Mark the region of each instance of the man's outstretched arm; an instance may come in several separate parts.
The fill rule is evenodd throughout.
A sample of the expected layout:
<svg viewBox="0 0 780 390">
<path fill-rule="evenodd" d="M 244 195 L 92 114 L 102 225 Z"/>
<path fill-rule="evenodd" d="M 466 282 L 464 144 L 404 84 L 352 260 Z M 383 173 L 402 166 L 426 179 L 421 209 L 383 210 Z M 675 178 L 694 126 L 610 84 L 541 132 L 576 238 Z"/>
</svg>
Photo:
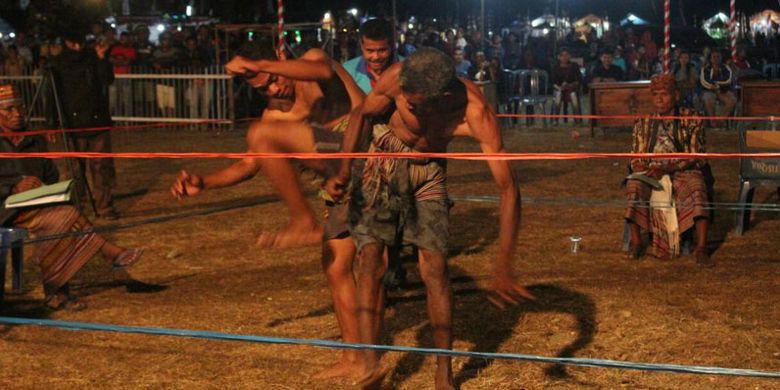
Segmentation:
<svg viewBox="0 0 780 390">
<path fill-rule="evenodd" d="M 512 268 L 520 219 L 521 205 L 520 193 L 509 162 L 504 160 L 487 160 L 488 166 L 500 191 L 499 220 L 499 253 L 494 266 L 494 282 L 492 295 L 489 300 L 503 309 L 505 302 L 516 304 L 519 298 L 535 299 L 525 288 L 514 283 Z M 468 106 L 466 112 L 466 119 L 471 131 L 472 136 L 479 142 L 483 153 L 501 153 L 505 152 L 498 123 L 495 115 L 476 86 L 466 80 L 469 98 Z"/>
<path fill-rule="evenodd" d="M 225 70 L 228 74 L 240 76 L 248 76 L 259 73 L 268 73 L 277 75 L 300 81 L 317 81 L 328 80 L 333 76 L 334 72 L 329 59 L 326 53 L 319 49 L 310 49 L 299 58 L 287 60 L 251 60 L 241 56 L 236 56 L 229 62 L 225 65 Z"/>
</svg>

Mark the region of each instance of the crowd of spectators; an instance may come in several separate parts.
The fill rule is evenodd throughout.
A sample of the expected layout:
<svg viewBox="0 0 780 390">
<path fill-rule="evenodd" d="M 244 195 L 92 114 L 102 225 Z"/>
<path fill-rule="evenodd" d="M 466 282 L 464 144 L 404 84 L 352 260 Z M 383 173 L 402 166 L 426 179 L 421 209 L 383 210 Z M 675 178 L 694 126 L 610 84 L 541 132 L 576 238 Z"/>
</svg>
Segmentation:
<svg viewBox="0 0 780 390">
<path fill-rule="evenodd" d="M 613 27 L 598 38 L 593 30 L 590 34 L 570 32 L 554 42 L 552 33 L 542 35 L 532 34 L 530 29 L 515 27 L 496 29 L 485 36 L 473 23 L 468 27 L 443 24 L 439 21 L 398 26 L 398 55 L 409 56 L 420 47 L 433 47 L 453 56 L 458 75 L 478 81 L 495 83 L 499 92 L 508 90 L 506 72 L 514 70 L 541 70 L 550 76 L 542 94 L 552 96 L 554 113 L 567 106 L 578 112 L 581 108 L 580 98 L 591 82 L 647 80 L 654 75 L 663 72 L 663 51 L 659 31 L 644 27 Z M 87 43 L 104 42 L 109 45 L 109 58 L 115 74 L 138 73 L 201 73 L 208 68 L 215 72 L 226 59 L 219 56 L 216 49 L 220 43 L 229 48 L 228 52 L 234 53 L 253 35 L 238 31 L 230 33 L 226 42 L 218 42 L 220 35 L 214 33 L 210 26 L 171 28 L 158 36 L 157 42 L 150 41 L 150 26 L 143 24 L 128 26 L 119 34 L 105 23 L 94 23 Z M 741 43 L 736 61 L 721 52 L 722 48 L 700 47 L 676 47 L 672 54 L 672 72 L 680 85 L 685 105 L 713 114 L 717 100 L 725 113 L 737 103 L 733 90 L 743 78 L 761 77 L 763 64 L 777 62 L 777 49 L 762 51 L 760 57 L 750 58 L 749 43 Z M 18 76 L 45 64 L 62 51 L 60 40 L 37 40 L 29 34 L 18 32 L 14 40 L 6 42 L 0 51 L 0 74 Z M 165 83 L 157 83 L 140 94 L 154 94 L 140 100 L 155 105 L 164 113 L 171 111 L 175 102 L 172 96 L 185 94 L 194 117 L 208 114 L 211 91 L 202 83 L 182 91 L 174 91 Z M 359 53 L 357 31 L 346 29 L 346 33 L 339 30 L 332 42 L 332 52 L 335 59 L 343 62 Z M 112 107 L 128 107 L 140 99 L 128 95 L 121 81 L 111 86 Z M 298 45 L 302 49 L 323 43 L 322 36 L 304 32 L 303 41 L 288 37 L 288 42 L 293 49 Z M 772 45 L 766 40 L 761 40 L 763 46 Z"/>
</svg>

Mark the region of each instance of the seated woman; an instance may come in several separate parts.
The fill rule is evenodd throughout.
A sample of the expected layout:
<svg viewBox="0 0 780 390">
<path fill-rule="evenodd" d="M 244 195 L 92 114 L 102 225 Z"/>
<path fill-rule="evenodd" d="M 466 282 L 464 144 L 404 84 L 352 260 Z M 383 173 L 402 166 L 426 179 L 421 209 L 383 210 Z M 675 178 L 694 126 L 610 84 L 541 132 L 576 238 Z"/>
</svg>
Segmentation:
<svg viewBox="0 0 780 390">
<path fill-rule="evenodd" d="M 13 226 L 27 229 L 31 238 L 64 235 L 57 238 L 40 242 L 35 245 L 35 255 L 41 267 L 46 306 L 51 309 L 80 310 L 86 308 L 86 303 L 70 294 L 68 282 L 79 269 L 99 251 L 107 260 L 111 261 L 114 269 L 125 269 L 137 262 L 143 254 L 143 249 L 127 249 L 114 245 L 95 233 L 67 235 L 91 229 L 91 224 L 77 209 L 69 205 L 46 205 L 21 209 L 7 209 L 3 206 L 0 210 L 0 216 L 3 226 Z M 0 85 L 0 152 L 7 153 L 46 152 L 45 140 L 41 136 L 15 135 L 24 130 L 23 111 L 21 100 L 12 85 Z M 20 158 L 16 159 L 0 159 L 0 201 L 4 205 L 7 196 L 59 181 L 59 174 L 52 160 L 40 158 Z"/>
</svg>

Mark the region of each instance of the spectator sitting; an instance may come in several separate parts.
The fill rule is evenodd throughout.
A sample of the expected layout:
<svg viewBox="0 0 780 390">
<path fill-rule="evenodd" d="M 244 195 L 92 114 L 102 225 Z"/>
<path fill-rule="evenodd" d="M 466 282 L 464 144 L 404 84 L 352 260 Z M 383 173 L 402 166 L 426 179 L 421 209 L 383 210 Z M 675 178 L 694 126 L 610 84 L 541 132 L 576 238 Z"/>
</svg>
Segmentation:
<svg viewBox="0 0 780 390">
<path fill-rule="evenodd" d="M 558 56 L 558 63 L 553 67 L 551 80 L 554 88 L 554 103 L 553 110 L 554 114 L 561 113 L 565 103 L 570 104 L 573 112 L 579 114 L 580 112 L 578 95 L 582 76 L 579 65 L 575 63 L 570 62 L 570 54 L 567 48 L 560 48 Z M 558 122 L 556 117 L 554 123 Z"/>
<path fill-rule="evenodd" d="M 701 98 L 704 104 L 708 116 L 716 116 L 716 111 L 715 107 L 716 101 L 720 101 L 723 105 L 723 116 L 726 117 L 731 114 L 737 102 L 733 89 L 735 80 L 732 71 L 722 63 L 722 53 L 718 50 L 713 50 L 710 56 L 710 61 L 702 67 L 699 80 L 703 89 L 701 94 Z M 723 124 L 719 121 L 709 121 L 710 127 L 718 127 Z"/>
<path fill-rule="evenodd" d="M 694 66 L 690 61 L 690 53 L 686 51 L 681 51 L 678 57 L 678 61 L 672 69 L 672 75 L 674 76 L 676 83 L 681 95 L 681 105 L 687 107 L 693 107 L 694 103 L 695 91 L 698 84 L 698 75 Z"/>
<path fill-rule="evenodd" d="M 630 258 L 639 259 L 643 253 L 641 230 L 652 232 L 652 246 L 655 256 L 669 259 L 679 253 L 679 236 L 688 230 L 695 227 L 697 243 L 694 253 L 697 264 L 704 267 L 715 266 L 706 249 L 709 218 L 709 210 L 705 207 L 708 200 L 708 181 L 711 186 L 711 175 L 705 160 L 697 158 L 683 159 L 661 159 L 635 158 L 630 161 L 631 171 L 657 181 L 662 188 L 653 190 L 645 181 L 633 179 L 626 181 L 626 191 L 629 204 L 625 216 L 630 228 Z M 634 124 L 632 153 L 704 153 L 705 140 L 701 119 L 660 119 L 659 116 L 693 116 L 697 114 L 691 110 L 675 106 L 679 98 L 673 76 L 666 74 L 653 77 L 650 86 L 655 110 L 653 117 L 640 119 Z M 675 204 L 677 207 L 645 207 L 652 198 L 653 203 Z"/>
<path fill-rule="evenodd" d="M 593 70 L 590 79 L 591 83 L 622 81 L 624 76 L 621 69 L 613 64 L 613 56 L 612 51 L 606 50 L 600 55 L 600 61 Z"/>
<path fill-rule="evenodd" d="M 68 282 L 77 271 L 99 251 L 117 269 L 127 268 L 137 262 L 143 254 L 143 250 L 122 248 L 111 243 L 95 233 L 74 235 L 69 233 L 88 231 L 92 227 L 88 220 L 71 205 L 44 205 L 21 209 L 8 209 L 2 207 L 0 213 L 3 226 L 21 227 L 29 231 L 31 238 L 50 237 L 61 237 L 53 240 L 47 240 L 35 245 L 35 255 L 41 268 L 46 307 L 53 310 L 81 310 L 86 308 L 86 303 L 70 294 Z M 46 142 L 41 136 L 13 135 L 24 130 L 23 109 L 19 96 L 12 85 L 0 85 L 0 131 L 4 134 L 0 141 L 0 151 L 4 153 L 38 153 L 47 151 Z M 8 196 L 47 184 L 53 184 L 59 181 L 59 174 L 53 160 L 41 158 L 0 159 L 0 200 L 4 201 Z"/>
</svg>

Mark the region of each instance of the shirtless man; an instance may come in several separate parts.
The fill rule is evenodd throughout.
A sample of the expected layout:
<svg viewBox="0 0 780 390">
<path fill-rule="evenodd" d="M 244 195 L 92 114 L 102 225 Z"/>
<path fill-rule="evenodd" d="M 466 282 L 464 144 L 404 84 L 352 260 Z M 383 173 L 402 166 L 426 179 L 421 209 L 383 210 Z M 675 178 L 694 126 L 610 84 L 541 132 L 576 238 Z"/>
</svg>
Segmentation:
<svg viewBox="0 0 780 390">
<path fill-rule="evenodd" d="M 350 112 L 362 103 L 364 95 L 343 68 L 319 49 L 311 49 L 298 59 L 279 61 L 270 45 L 257 45 L 250 58 L 236 55 L 225 67 L 227 73 L 245 77 L 250 85 L 270 97 L 268 106 L 260 119 L 250 125 L 247 136 L 248 152 L 334 152 L 339 150 Z M 277 234 L 262 234 L 258 241 L 261 246 L 286 247 L 297 244 L 323 241 L 323 266 L 331 291 L 337 319 L 345 342 L 358 342 L 358 337 L 355 304 L 356 289 L 352 269 L 355 248 L 346 223 L 347 206 L 327 202 L 328 216 L 324 228 L 317 223 L 313 212 L 305 200 L 295 169 L 290 160 L 245 158 L 224 169 L 201 176 L 183 170 L 171 188 L 172 195 L 178 199 L 196 195 L 202 191 L 231 186 L 252 178 L 262 169 L 292 213 L 289 226 Z M 317 376 L 324 377 L 353 375 L 358 351 L 345 350 L 341 361 Z M 329 165 L 323 160 L 307 159 L 300 162 L 324 177 L 331 177 L 338 169 L 338 163 Z"/>
<path fill-rule="evenodd" d="M 352 175 L 352 161 L 344 159 L 339 174 L 327 180 L 326 189 L 335 199 L 345 195 L 351 178 L 350 230 L 359 251 L 357 278 L 357 307 L 360 341 L 366 344 L 378 344 L 382 307 L 376 303 L 381 296 L 381 280 L 386 264 L 381 260 L 384 247 L 401 242 L 419 247 L 419 270 L 426 287 L 429 314 L 435 347 L 448 349 L 452 347 L 451 320 L 451 287 L 446 264 L 449 202 L 446 186 L 446 162 L 440 159 L 406 159 L 372 158 L 367 160 L 361 175 Z M 379 117 L 395 107 L 388 124 L 374 125 L 370 152 L 445 152 L 448 144 L 455 136 L 470 137 L 478 141 L 484 153 L 505 152 L 495 115 L 476 85 L 467 80 L 455 77 L 453 61 L 445 54 L 435 49 L 420 49 L 402 63 L 393 65 L 384 73 L 359 110 L 354 110 L 344 140 L 343 152 L 355 151 L 360 139 L 366 137 L 365 125 L 369 119 Z M 511 264 L 515 249 L 520 209 L 520 195 L 508 161 L 489 160 L 488 165 L 500 191 L 499 232 L 499 255 L 495 262 L 492 291 L 488 299 L 501 308 L 507 303 L 516 304 L 520 298 L 535 299 L 528 291 L 514 282 Z M 363 372 L 361 384 L 366 388 L 378 388 L 387 371 L 380 368 L 378 354 L 371 350 L 365 350 L 360 368 Z M 453 389 L 451 357 L 438 356 L 435 378 L 437 389 Z"/>
</svg>

